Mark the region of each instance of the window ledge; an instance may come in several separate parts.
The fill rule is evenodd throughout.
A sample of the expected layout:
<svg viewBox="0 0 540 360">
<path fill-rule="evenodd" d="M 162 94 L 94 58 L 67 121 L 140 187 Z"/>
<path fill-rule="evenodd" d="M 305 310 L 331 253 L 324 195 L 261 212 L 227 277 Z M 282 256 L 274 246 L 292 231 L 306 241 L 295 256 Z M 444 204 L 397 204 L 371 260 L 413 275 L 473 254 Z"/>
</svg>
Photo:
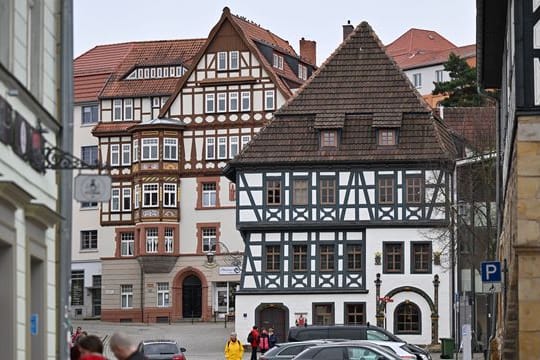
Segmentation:
<svg viewBox="0 0 540 360">
<path fill-rule="evenodd" d="M 82 249 L 78 252 L 83 253 L 96 253 L 100 251 L 97 249 Z"/>
</svg>

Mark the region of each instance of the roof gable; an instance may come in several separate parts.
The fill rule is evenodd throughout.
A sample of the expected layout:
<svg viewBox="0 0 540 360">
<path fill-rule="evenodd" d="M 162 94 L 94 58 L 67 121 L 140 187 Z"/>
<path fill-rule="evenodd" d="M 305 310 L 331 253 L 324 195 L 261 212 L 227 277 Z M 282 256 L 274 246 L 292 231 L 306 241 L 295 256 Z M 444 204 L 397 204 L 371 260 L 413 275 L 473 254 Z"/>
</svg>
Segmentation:
<svg viewBox="0 0 540 360">
<path fill-rule="evenodd" d="M 391 43 L 387 45 L 386 49 L 388 54 L 394 57 L 398 55 L 419 53 L 429 51 L 439 51 L 454 48 L 457 46 L 435 31 L 412 28 L 399 37 Z"/>
</svg>

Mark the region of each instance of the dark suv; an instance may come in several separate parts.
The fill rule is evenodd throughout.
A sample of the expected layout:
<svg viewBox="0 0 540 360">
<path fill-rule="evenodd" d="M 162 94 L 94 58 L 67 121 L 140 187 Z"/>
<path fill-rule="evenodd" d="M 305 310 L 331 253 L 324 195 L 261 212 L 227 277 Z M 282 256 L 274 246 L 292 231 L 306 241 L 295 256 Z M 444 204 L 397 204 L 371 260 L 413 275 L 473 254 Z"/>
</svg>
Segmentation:
<svg viewBox="0 0 540 360">
<path fill-rule="evenodd" d="M 290 327 L 288 335 L 288 342 L 322 339 L 336 339 L 363 340 L 378 340 L 387 341 L 406 342 L 388 331 L 384 329 L 375 326 L 369 325 L 358 325 L 354 326 L 350 325 L 309 326 L 305 327 Z M 418 360 L 432 360 L 429 352 L 413 344 L 405 344 L 405 350 L 415 355 Z"/>
</svg>

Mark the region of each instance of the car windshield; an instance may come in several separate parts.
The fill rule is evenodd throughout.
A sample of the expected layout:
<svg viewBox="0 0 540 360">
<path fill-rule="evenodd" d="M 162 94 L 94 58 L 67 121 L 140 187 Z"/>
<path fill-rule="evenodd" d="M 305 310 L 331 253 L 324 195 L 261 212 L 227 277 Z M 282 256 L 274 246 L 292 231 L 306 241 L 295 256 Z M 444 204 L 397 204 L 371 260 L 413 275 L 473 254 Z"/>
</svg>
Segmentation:
<svg viewBox="0 0 540 360">
<path fill-rule="evenodd" d="M 172 343 L 157 343 L 153 344 L 148 344 L 144 345 L 144 353 L 148 355 L 172 354 L 177 354 L 178 350 L 176 345 Z"/>
</svg>

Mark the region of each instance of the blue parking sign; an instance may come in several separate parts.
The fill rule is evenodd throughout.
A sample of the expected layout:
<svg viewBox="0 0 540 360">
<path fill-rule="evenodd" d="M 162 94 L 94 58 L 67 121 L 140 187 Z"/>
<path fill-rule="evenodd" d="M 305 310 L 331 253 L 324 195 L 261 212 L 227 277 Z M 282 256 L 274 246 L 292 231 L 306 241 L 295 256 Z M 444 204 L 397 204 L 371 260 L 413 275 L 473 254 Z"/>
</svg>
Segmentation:
<svg viewBox="0 0 540 360">
<path fill-rule="evenodd" d="M 32 313 L 30 319 L 30 331 L 32 336 L 34 336 L 38 334 L 39 315 L 36 313 Z"/>
<path fill-rule="evenodd" d="M 499 261 L 489 261 L 485 262 L 481 262 L 481 276 L 482 282 L 501 282 L 501 265 Z"/>
</svg>

